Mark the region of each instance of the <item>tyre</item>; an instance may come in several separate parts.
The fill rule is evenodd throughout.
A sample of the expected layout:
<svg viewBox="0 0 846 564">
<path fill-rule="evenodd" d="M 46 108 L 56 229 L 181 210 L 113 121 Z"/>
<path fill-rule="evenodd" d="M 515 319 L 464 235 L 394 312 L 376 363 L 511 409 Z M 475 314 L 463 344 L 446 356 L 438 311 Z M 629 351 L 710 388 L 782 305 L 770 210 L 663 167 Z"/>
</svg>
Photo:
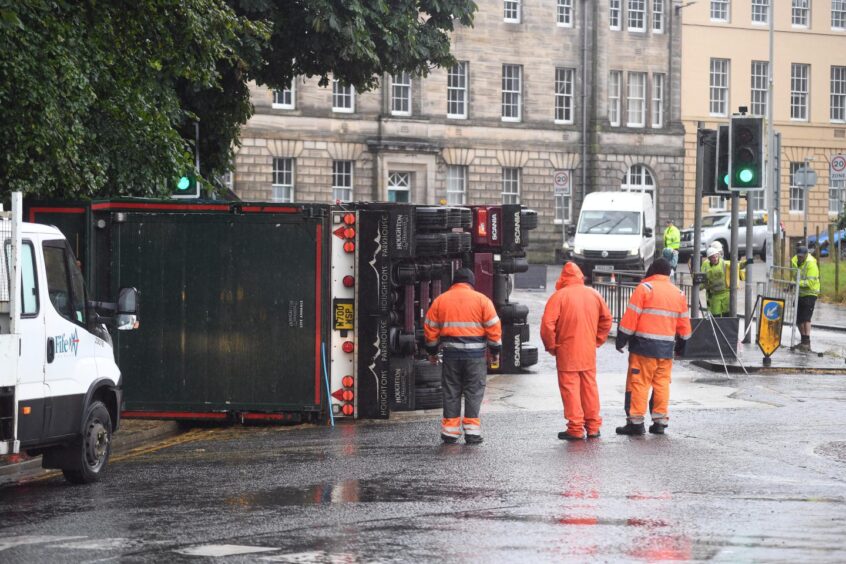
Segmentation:
<svg viewBox="0 0 846 564">
<path fill-rule="evenodd" d="M 418 230 L 430 230 L 447 229 L 449 217 L 447 208 L 434 208 L 423 207 L 415 209 L 415 224 Z"/>
<path fill-rule="evenodd" d="M 536 211 L 528 209 L 522 209 L 521 212 L 521 228 L 525 230 L 532 230 L 538 228 L 538 215 Z"/>
<path fill-rule="evenodd" d="M 443 405 L 443 397 L 442 392 L 416 392 L 415 399 L 415 409 L 440 409 Z"/>
<path fill-rule="evenodd" d="M 525 324 L 529 311 L 527 306 L 517 303 L 510 303 L 502 306 L 498 309 L 498 314 L 503 324 Z"/>
<path fill-rule="evenodd" d="M 449 229 L 458 228 L 464 228 L 463 220 L 464 222 L 464 216 L 463 209 L 459 207 L 449 207 L 448 210 L 448 216 L 447 225 Z"/>
<path fill-rule="evenodd" d="M 461 252 L 461 238 L 459 233 L 446 233 L 447 241 L 447 252 L 450 254 L 456 254 Z"/>
<path fill-rule="evenodd" d="M 529 345 L 525 345 L 521 347 L 521 366 L 526 367 L 531 366 L 537 364 L 538 360 L 538 350 L 536 346 Z"/>
<path fill-rule="evenodd" d="M 417 256 L 439 256 L 447 254 L 448 246 L 446 234 L 425 234 L 421 235 L 417 235 L 415 239 L 416 249 Z"/>
<path fill-rule="evenodd" d="M 442 376 L 442 369 L 441 365 L 434 365 L 429 362 L 424 360 L 425 361 L 416 361 L 414 364 L 415 382 L 417 386 L 436 386 L 440 388 Z"/>
<path fill-rule="evenodd" d="M 106 406 L 100 401 L 94 401 L 87 408 L 81 437 L 68 448 L 75 450 L 77 468 L 62 468 L 63 473 L 66 479 L 72 483 L 81 484 L 96 482 L 105 473 L 111 449 L 112 422 Z"/>
</svg>

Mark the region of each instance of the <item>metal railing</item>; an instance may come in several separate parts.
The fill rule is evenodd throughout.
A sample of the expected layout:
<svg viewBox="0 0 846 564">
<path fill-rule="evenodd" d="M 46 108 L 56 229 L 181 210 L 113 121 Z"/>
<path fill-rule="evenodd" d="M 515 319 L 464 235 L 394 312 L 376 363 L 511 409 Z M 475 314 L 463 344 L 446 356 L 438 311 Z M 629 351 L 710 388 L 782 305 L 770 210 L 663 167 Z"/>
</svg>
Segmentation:
<svg viewBox="0 0 846 564">
<path fill-rule="evenodd" d="M 799 270 L 794 268 L 788 267 L 771 266 L 768 271 L 767 280 L 764 282 L 757 282 L 757 296 L 778 299 L 782 299 L 785 301 L 784 319 L 784 324 L 794 324 L 796 317 L 796 310 L 798 303 L 799 279 Z"/>
<path fill-rule="evenodd" d="M 10 277 L 9 252 L 11 247 L 12 229 L 12 222 L 5 218 L 6 213 L 0 212 L 0 304 L 0 308 L 8 308 L 8 303 L 10 299 Z"/>
<path fill-rule="evenodd" d="M 618 323 L 625 311 L 634 290 L 644 277 L 644 272 L 640 271 L 594 271 L 592 275 L 592 287 L 602 296 L 609 308 L 614 322 Z M 676 284 L 685 294 L 688 307 L 690 307 L 690 299 L 692 292 L 692 285 L 684 283 Z"/>
</svg>

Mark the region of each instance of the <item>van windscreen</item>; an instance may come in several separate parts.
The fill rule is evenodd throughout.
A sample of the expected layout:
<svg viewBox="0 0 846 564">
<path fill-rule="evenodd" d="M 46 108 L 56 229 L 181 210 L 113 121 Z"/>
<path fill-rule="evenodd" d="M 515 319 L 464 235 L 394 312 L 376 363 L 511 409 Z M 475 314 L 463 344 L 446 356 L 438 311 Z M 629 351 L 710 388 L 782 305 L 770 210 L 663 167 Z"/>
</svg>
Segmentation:
<svg viewBox="0 0 846 564">
<path fill-rule="evenodd" d="M 640 227 L 640 212 L 621 211 L 583 210 L 581 216 L 578 233 L 589 234 L 638 234 L 641 232 Z"/>
</svg>

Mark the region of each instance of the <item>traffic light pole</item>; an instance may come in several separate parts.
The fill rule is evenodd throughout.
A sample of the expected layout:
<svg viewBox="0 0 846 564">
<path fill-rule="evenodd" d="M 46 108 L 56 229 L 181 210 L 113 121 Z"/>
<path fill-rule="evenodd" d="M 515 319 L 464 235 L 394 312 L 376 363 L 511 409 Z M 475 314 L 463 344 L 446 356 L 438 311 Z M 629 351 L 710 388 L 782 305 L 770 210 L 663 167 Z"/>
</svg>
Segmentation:
<svg viewBox="0 0 846 564">
<path fill-rule="evenodd" d="M 691 295 L 691 318 L 699 318 L 700 314 L 699 310 L 700 298 L 700 285 L 697 281 L 697 275 L 700 271 L 700 263 L 701 259 L 700 255 L 701 235 L 702 213 L 702 203 L 705 173 L 703 159 L 703 155 L 705 151 L 702 132 L 702 122 L 699 122 L 697 129 L 697 164 L 695 188 L 695 201 L 693 239 L 693 249 L 691 257 L 691 269 L 693 281 Z M 712 186 L 709 190 L 714 190 Z"/>
<path fill-rule="evenodd" d="M 731 195 L 731 216 L 730 267 L 730 309 L 729 311 L 730 317 L 737 317 L 737 288 L 738 266 L 739 208 L 739 191 L 733 191 Z"/>
<path fill-rule="evenodd" d="M 754 214 L 751 193 L 747 191 L 746 196 L 747 215 L 746 213 L 746 258 L 744 294 L 745 301 L 744 316 L 745 321 L 744 326 L 744 335 L 743 343 L 751 343 L 751 331 L 747 331 L 752 322 L 753 310 L 752 282 L 751 275 L 751 266 L 753 262 L 754 253 L 753 244 Z"/>
</svg>

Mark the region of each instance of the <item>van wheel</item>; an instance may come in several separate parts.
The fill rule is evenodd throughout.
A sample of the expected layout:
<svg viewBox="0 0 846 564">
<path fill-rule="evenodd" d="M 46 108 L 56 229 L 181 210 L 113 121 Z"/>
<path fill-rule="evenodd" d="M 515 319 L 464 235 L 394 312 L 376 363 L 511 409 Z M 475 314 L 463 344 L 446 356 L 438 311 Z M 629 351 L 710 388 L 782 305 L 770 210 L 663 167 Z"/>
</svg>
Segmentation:
<svg viewBox="0 0 846 564">
<path fill-rule="evenodd" d="M 71 448 L 76 450 L 75 455 L 78 459 L 79 467 L 74 469 L 63 469 L 63 474 L 68 481 L 79 484 L 91 483 L 97 481 L 105 472 L 111 449 L 112 424 L 109 413 L 105 405 L 99 401 L 94 401 L 88 406 L 81 437 Z"/>
</svg>

